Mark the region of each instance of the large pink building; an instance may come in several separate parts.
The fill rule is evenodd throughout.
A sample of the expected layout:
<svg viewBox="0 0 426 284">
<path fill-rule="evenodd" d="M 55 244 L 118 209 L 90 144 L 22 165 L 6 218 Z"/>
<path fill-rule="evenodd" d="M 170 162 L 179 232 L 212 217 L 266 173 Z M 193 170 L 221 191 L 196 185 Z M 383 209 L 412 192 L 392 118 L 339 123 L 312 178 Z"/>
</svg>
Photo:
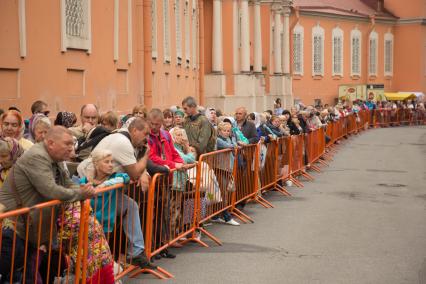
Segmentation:
<svg viewBox="0 0 426 284">
<path fill-rule="evenodd" d="M 288 106 L 301 99 L 306 105 L 320 99 L 322 103 L 333 103 L 338 96 L 340 85 L 384 85 L 385 91 L 417 91 L 426 93 L 426 0 L 411 0 L 409 5 L 399 0 L 157 0 L 42 0 L 38 1 L 20 0 L 1 0 L 0 5 L 0 108 L 16 104 L 28 114 L 30 104 L 37 99 L 46 100 L 54 111 L 68 110 L 77 112 L 83 103 L 96 102 L 102 110 L 112 109 L 125 114 L 136 104 L 143 103 L 150 107 L 163 108 L 180 103 L 182 98 L 189 95 L 199 98 L 202 104 L 215 106 L 229 113 L 238 105 L 244 105 L 253 110 L 271 108 L 274 99 L 279 98 Z"/>
</svg>

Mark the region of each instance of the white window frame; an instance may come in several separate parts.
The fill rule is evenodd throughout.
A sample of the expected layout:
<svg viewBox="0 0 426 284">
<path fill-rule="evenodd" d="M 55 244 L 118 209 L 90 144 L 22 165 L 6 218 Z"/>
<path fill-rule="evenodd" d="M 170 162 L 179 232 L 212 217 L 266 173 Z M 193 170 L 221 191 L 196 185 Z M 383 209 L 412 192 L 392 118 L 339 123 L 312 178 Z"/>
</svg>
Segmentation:
<svg viewBox="0 0 426 284">
<path fill-rule="evenodd" d="M 181 0 L 175 0 L 174 4 L 175 22 L 175 27 L 176 47 L 176 51 L 177 63 L 180 64 L 182 63 L 182 29 L 181 8 Z"/>
<path fill-rule="evenodd" d="M 312 28 L 312 76 L 324 76 L 324 41 L 325 33 L 323 28 L 318 24 Z M 316 52 L 315 45 L 315 38 L 319 38 L 320 42 L 320 48 L 319 53 L 320 59 L 319 57 L 320 63 L 320 70 L 315 70 L 315 56 Z"/>
<path fill-rule="evenodd" d="M 67 0 L 61 0 L 61 51 L 65 53 L 67 49 L 76 49 L 85 50 L 90 54 L 92 46 L 91 41 L 92 36 L 91 25 L 91 0 L 82 0 L 83 4 L 83 8 L 84 18 L 86 22 L 84 26 L 84 32 L 83 30 L 84 38 L 67 34 L 66 8 L 66 4 Z"/>
<path fill-rule="evenodd" d="M 332 76 L 342 76 L 343 78 L 344 69 L 343 71 L 344 65 L 343 61 L 344 59 L 344 33 L 342 29 L 338 27 L 337 27 L 332 30 L 332 43 L 331 41 L 332 47 Z M 340 50 L 336 50 L 337 46 L 335 45 L 335 41 L 340 42 Z M 338 66 L 340 70 L 335 69 Z"/>
<path fill-rule="evenodd" d="M 158 55 L 158 46 L 157 39 L 158 31 L 157 12 L 157 0 L 152 0 L 151 5 L 151 14 L 152 20 L 151 18 L 152 24 L 152 57 L 153 59 L 157 59 Z"/>
<path fill-rule="evenodd" d="M 394 53 L 394 37 L 392 33 L 388 32 L 384 35 L 384 75 L 387 76 L 393 76 L 393 67 L 394 57 L 393 59 Z M 391 47 L 390 50 L 390 54 L 391 55 L 387 54 L 387 42 L 390 42 Z M 387 62 L 389 60 L 390 69 L 391 70 L 387 69 Z M 426 70 L 425 73 L 426 75 Z"/>
<path fill-rule="evenodd" d="M 186 66 L 189 67 L 191 55 L 190 52 L 190 34 L 191 36 L 190 30 L 190 26 L 189 5 L 189 1 L 187 0 L 185 0 L 184 7 L 184 15 L 185 31 L 184 35 L 185 39 L 185 58 Z"/>
<path fill-rule="evenodd" d="M 369 64 L 368 66 L 369 76 L 377 76 L 378 74 L 378 43 L 379 39 L 378 34 L 377 32 L 373 30 L 370 34 L 369 37 L 369 43 L 368 47 L 369 55 Z"/>
<path fill-rule="evenodd" d="M 164 63 L 171 63 L 170 46 L 170 20 L 169 22 L 170 16 L 170 5 L 169 0 L 163 0 L 163 41 L 164 59 Z"/>
<path fill-rule="evenodd" d="M 351 40 L 350 44 L 351 48 L 351 76 L 361 76 L 362 58 L 362 37 L 361 33 L 358 28 L 356 28 L 351 31 Z M 358 72 L 354 70 L 354 63 L 355 65 L 354 58 L 354 52 L 355 52 L 353 43 L 354 39 L 358 39 L 359 40 L 358 53 L 358 63 L 357 61 L 358 67 Z"/>
<path fill-rule="evenodd" d="M 303 76 L 304 70 L 304 51 L 303 53 L 304 47 L 304 30 L 303 26 L 298 23 L 297 23 L 293 30 L 293 74 Z M 295 67 L 296 65 L 295 59 L 296 57 L 296 52 L 298 53 L 297 56 L 299 59 L 300 70 Z M 299 45 L 300 49 L 296 50 L 295 42 L 296 40 L 296 36 L 298 36 L 300 41 Z"/>
</svg>

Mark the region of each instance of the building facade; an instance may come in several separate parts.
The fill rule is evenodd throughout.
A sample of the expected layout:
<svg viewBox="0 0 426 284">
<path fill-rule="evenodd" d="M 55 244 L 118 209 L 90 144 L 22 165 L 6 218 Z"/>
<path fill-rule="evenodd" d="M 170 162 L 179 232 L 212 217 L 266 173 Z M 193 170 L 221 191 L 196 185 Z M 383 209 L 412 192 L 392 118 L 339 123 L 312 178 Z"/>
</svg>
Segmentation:
<svg viewBox="0 0 426 284">
<path fill-rule="evenodd" d="M 417 91 L 426 93 L 426 0 L 411 0 L 409 6 L 398 0 L 167 0 L 42 0 L 38 1 L 20 0 L 0 0 L 0 108 L 17 105 L 28 115 L 31 103 L 39 98 L 48 102 L 53 111 L 67 110 L 77 112 L 82 104 L 92 102 L 97 103 L 102 111 L 111 109 L 126 114 L 137 104 L 163 108 L 179 104 L 183 98 L 189 95 L 197 97 L 203 105 L 216 107 L 229 112 L 242 105 L 257 111 L 271 108 L 275 99 L 279 97 L 287 108 L 297 100 L 307 104 L 320 103 L 333 103 L 338 96 L 339 85 L 383 84 L 386 91 Z"/>
</svg>

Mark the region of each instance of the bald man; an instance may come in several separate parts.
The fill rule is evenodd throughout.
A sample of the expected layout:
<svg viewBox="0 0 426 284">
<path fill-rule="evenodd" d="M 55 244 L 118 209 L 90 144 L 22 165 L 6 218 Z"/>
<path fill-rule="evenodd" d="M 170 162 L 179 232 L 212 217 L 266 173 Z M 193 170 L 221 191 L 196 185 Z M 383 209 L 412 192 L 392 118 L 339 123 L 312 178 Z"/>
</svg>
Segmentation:
<svg viewBox="0 0 426 284">
<path fill-rule="evenodd" d="M 247 112 L 246 108 L 242 107 L 240 107 L 235 110 L 235 118 L 237 122 L 239 128 L 245 137 L 249 140 L 249 144 L 256 144 L 259 140 L 257 133 L 256 127 L 254 123 L 250 121 L 247 121 Z"/>
<path fill-rule="evenodd" d="M 99 117 L 99 111 L 97 106 L 93 104 L 87 104 L 82 106 L 80 115 L 81 125 L 76 127 L 73 127 L 69 128 L 69 129 L 76 138 L 79 139 L 87 137 L 88 133 L 94 128 L 98 125 Z"/>
<path fill-rule="evenodd" d="M 95 190 L 91 184 L 80 187 L 72 182 L 63 166 L 63 161 L 69 160 L 74 154 L 74 142 L 71 132 L 62 126 L 54 126 L 47 133 L 43 142 L 35 144 L 20 157 L 11 170 L 0 191 L 0 210 L 9 211 L 25 207 L 31 207 L 52 200 L 58 199 L 62 201 L 74 201 L 88 199 L 95 196 Z M 0 273 L 6 277 L 10 271 L 10 265 L 13 258 L 17 268 L 26 265 L 26 279 L 28 283 L 34 283 L 34 273 L 31 273 L 31 260 L 37 253 L 38 248 L 42 245 L 49 247 L 57 238 L 56 233 L 57 208 L 47 207 L 43 209 L 30 211 L 28 218 L 16 218 L 16 228 L 4 227 L 3 231 L 0 264 Z M 16 249 L 14 256 L 11 249 L 13 243 Z M 28 233 L 26 229 L 26 220 L 29 220 Z M 29 242 L 27 247 L 26 236 L 27 232 Z M 26 246 L 28 251 L 23 251 Z"/>
<path fill-rule="evenodd" d="M 48 201 L 58 199 L 62 201 L 71 201 L 82 200 L 95 196 L 95 191 L 91 185 L 86 185 L 82 187 L 72 182 L 63 166 L 63 162 L 71 159 L 74 154 L 74 141 L 71 132 L 67 129 L 61 126 L 53 126 L 47 133 L 43 142 L 35 144 L 20 157 L 15 164 L 4 183 L 1 191 L 0 189 L 0 203 L 4 206 L 3 210 L 8 211 L 23 207 L 30 207 Z M 50 222 L 43 221 L 41 231 L 41 244 L 47 243 L 50 239 Z M 31 216 L 31 224 L 32 228 L 38 228 L 39 213 L 36 209 Z M 17 234 L 21 237 L 25 239 L 25 225 L 21 223 L 22 219 L 18 218 Z M 51 208 L 45 208 L 48 210 L 43 210 L 43 220 L 51 220 Z M 29 239 L 32 243 L 37 244 L 37 236 L 30 233 Z"/>
</svg>

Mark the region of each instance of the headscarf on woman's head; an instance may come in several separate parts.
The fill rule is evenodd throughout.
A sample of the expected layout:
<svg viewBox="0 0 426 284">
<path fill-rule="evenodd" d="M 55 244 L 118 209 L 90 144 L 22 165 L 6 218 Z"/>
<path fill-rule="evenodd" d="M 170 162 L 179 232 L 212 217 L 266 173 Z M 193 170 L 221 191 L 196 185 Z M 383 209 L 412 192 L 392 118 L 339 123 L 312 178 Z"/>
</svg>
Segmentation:
<svg viewBox="0 0 426 284">
<path fill-rule="evenodd" d="M 48 117 L 41 113 L 36 113 L 31 117 L 29 127 L 29 135 L 28 139 L 29 139 L 34 142 L 35 138 L 35 129 L 38 123 L 45 123 L 49 128 L 51 125 L 51 123 Z"/>
<path fill-rule="evenodd" d="M 69 128 L 73 126 L 76 123 L 77 119 L 77 118 L 75 114 L 76 113 L 63 111 L 58 113 L 56 119 L 54 123 L 56 125 L 61 125 L 67 128 Z"/>
<path fill-rule="evenodd" d="M 10 156 L 10 160 L 12 164 L 13 165 L 17 160 L 24 152 L 24 149 L 16 139 L 8 137 L 1 137 L 0 140 L 2 144 L 6 144 L 7 148 L 8 151 Z M 0 166 L 0 170 L 4 170 L 1 165 Z"/>
</svg>

